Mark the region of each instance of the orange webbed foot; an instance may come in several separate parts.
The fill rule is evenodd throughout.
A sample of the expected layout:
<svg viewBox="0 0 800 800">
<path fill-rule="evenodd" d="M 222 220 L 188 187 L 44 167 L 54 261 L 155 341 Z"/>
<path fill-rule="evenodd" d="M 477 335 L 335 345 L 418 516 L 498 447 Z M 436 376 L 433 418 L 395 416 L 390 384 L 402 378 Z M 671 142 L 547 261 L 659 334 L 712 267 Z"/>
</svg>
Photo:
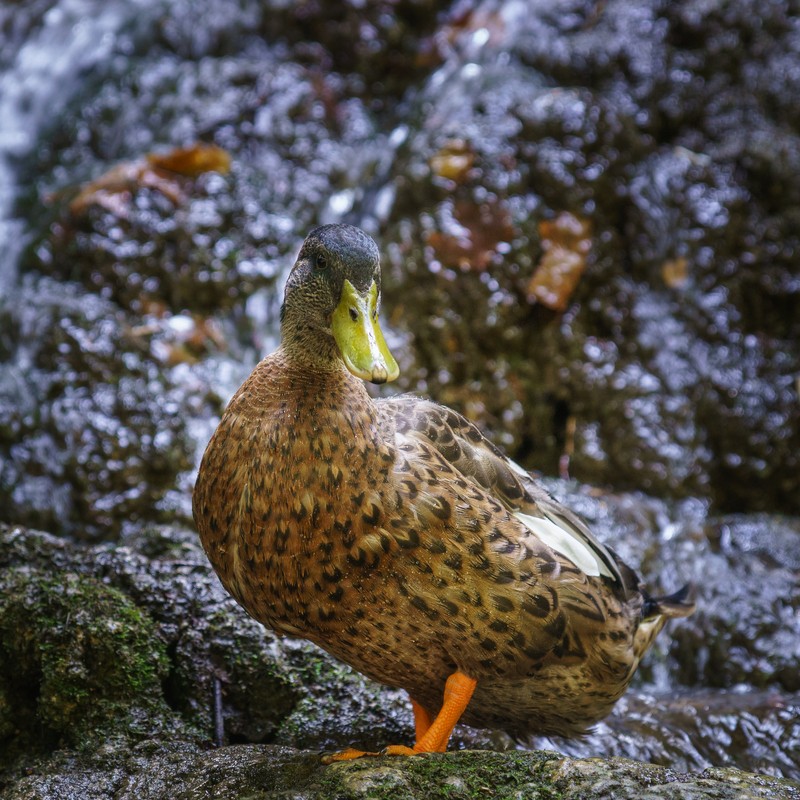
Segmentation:
<svg viewBox="0 0 800 800">
<path fill-rule="evenodd" d="M 363 751 L 352 748 L 322 757 L 323 763 L 327 764 L 359 758 L 383 755 L 396 756 L 406 756 L 437 752 L 445 752 L 453 729 L 465 710 L 474 692 L 477 682 L 463 673 L 455 671 L 446 681 L 442 708 L 432 721 L 426 709 L 412 698 L 412 708 L 414 712 L 416 741 L 413 748 L 401 745 L 391 745 L 378 752 Z"/>
<path fill-rule="evenodd" d="M 352 760 L 364 757 L 375 757 L 382 754 L 378 752 L 364 751 L 353 748 L 347 748 L 345 750 L 322 756 L 322 763 L 327 764 Z"/>
</svg>

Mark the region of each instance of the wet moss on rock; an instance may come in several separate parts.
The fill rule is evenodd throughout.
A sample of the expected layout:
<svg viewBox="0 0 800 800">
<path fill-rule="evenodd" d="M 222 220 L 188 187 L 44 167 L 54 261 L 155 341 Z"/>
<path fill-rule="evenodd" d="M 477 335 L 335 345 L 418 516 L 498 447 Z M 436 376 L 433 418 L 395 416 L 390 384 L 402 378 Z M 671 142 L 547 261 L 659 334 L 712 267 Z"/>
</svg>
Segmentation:
<svg viewBox="0 0 800 800">
<path fill-rule="evenodd" d="M 412 741 L 411 713 L 402 694 L 378 687 L 305 642 L 277 639 L 247 617 L 221 589 L 192 533 L 175 529 L 144 532 L 121 547 L 105 545 L 86 548 L 46 534 L 0 525 L 0 571 L 4 583 L 0 610 L 0 675 L 4 676 L 0 706 L 0 737 L 28 745 L 13 773 L 19 776 L 37 751 L 43 759 L 33 772 L 42 777 L 52 769 L 70 786 L 75 768 L 51 755 L 52 749 L 64 745 L 103 758 L 120 748 L 107 767 L 125 774 L 179 768 L 188 775 L 215 763 L 207 779 L 237 786 L 250 779 L 237 773 L 238 753 L 258 775 L 269 768 L 258 759 L 269 750 L 225 748 L 211 757 L 197 754 L 213 740 L 215 680 L 220 688 L 226 742 L 276 742 L 320 751 L 359 745 L 371 748 Z M 632 553 L 650 573 L 656 565 L 688 559 L 701 571 L 720 573 L 701 593 L 697 625 L 670 630 L 671 647 L 647 665 L 671 691 L 669 702 L 658 694 L 633 692 L 594 735 L 572 744 L 577 754 L 618 753 L 701 769 L 709 761 L 798 775 L 790 744 L 798 735 L 796 705 L 780 689 L 785 676 L 797 673 L 797 663 L 789 648 L 769 676 L 771 690 L 759 697 L 701 693 L 674 696 L 679 672 L 688 684 L 707 682 L 706 665 L 733 680 L 760 681 L 767 651 L 797 637 L 791 627 L 776 628 L 769 612 L 775 602 L 795 603 L 784 581 L 797 561 L 790 528 L 777 536 L 774 522 L 727 519 L 707 522 L 708 538 L 702 535 L 704 516 L 687 508 L 668 509 L 659 501 L 630 497 L 613 500 L 576 492 L 569 500 L 601 530 L 616 530 L 627 557 Z M 778 595 L 766 594 L 753 615 L 742 614 L 747 588 L 730 592 L 753 569 Z M 507 748 L 515 744 L 489 732 L 458 728 L 452 747 Z M 684 523 L 686 530 L 655 543 L 641 534 L 654 518 L 672 530 Z M 108 635 L 99 658 L 89 646 L 100 633 Z M 52 697 L 42 725 L 37 718 L 40 697 Z M 166 748 L 179 748 L 162 763 L 155 754 Z M 403 766 L 397 786 L 413 785 Z M 106 669 L 109 653 L 126 658 Z M 293 782 L 297 764 L 279 779 Z M 469 780 L 462 776 L 452 784 L 452 792 Z M 47 661 L 50 653 L 63 655 L 60 662 Z M 736 571 L 719 567 L 730 558 Z M 315 754 L 307 754 L 303 763 L 314 763 Z"/>
<path fill-rule="evenodd" d="M 550 782 L 546 771 L 551 762 L 561 760 L 557 753 L 544 751 L 495 753 L 479 751 L 450 753 L 446 755 L 435 754 L 405 760 L 389 759 L 355 762 L 343 765 L 333 765 L 317 784 L 320 797 L 341 795 L 347 798 L 376 798 L 391 797 L 400 800 L 415 800 L 422 797 L 438 800 L 449 798 L 464 800 L 477 800 L 489 797 L 535 797 L 541 800 L 561 800 L 563 793 Z"/>
<path fill-rule="evenodd" d="M 323 767 L 317 754 L 273 746 L 239 745 L 208 752 L 153 744 L 128 751 L 113 747 L 78 764 L 55 757 L 52 774 L 22 778 L 6 794 L 9 800 L 57 800 L 69 796 L 80 796 L 84 800 L 104 800 L 112 796 L 121 800 L 195 800 L 199 796 L 238 798 L 250 800 L 334 800 L 517 800 L 524 797 L 539 800 L 688 800 L 798 800 L 800 784 L 732 769 L 710 769 L 700 773 L 683 773 L 623 759 L 570 759 L 548 751 L 517 753 L 464 752 L 408 758 L 378 758 Z"/>
<path fill-rule="evenodd" d="M 2 704 L 0 752 L 5 754 L 1 768 L 20 755 L 48 751 L 58 747 L 88 749 L 115 738 L 134 739 L 163 734 L 172 714 L 163 701 L 161 684 L 168 667 L 164 643 L 159 638 L 155 624 L 116 589 L 104 585 L 93 578 L 65 571 L 16 567 L 5 571 L 0 582 L 0 673 Z"/>
</svg>

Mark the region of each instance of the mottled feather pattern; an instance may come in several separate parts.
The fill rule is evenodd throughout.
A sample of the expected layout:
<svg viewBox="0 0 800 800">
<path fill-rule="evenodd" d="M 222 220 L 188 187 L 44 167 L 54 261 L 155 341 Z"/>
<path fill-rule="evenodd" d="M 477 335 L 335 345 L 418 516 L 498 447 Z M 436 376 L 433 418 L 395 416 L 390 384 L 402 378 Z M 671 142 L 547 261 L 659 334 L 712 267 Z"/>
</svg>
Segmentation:
<svg viewBox="0 0 800 800">
<path fill-rule="evenodd" d="M 680 592 L 660 603 L 645 594 L 634 572 L 593 537 L 583 522 L 551 497 L 460 414 L 426 400 L 405 396 L 373 401 L 361 381 L 345 369 L 329 329 L 329 315 L 345 278 L 366 285 L 377 273 L 377 248 L 358 249 L 365 235 L 346 226 L 326 226 L 308 237 L 288 284 L 280 349 L 262 361 L 232 399 L 202 459 L 193 499 L 194 515 L 205 550 L 226 588 L 253 617 L 280 634 L 307 638 L 379 682 L 403 688 L 432 718 L 440 708 L 446 680 L 457 672 L 476 684 L 462 718 L 466 724 L 553 735 L 577 735 L 606 715 L 627 687 L 639 661 L 668 617 L 690 614 L 693 606 Z M 337 228 L 345 229 L 339 251 Z"/>
<path fill-rule="evenodd" d="M 511 461 L 469 421 L 452 410 L 432 402 L 409 396 L 377 402 L 384 412 L 393 417 L 400 433 L 410 437 L 417 437 L 433 445 L 459 472 L 487 490 L 507 508 L 554 522 L 569 532 L 592 549 L 607 568 L 607 572 L 627 594 L 627 588 L 614 555 L 593 537 L 581 520 L 567 509 L 558 504 L 522 469 Z"/>
<path fill-rule="evenodd" d="M 641 596 L 626 601 L 624 588 L 604 578 L 589 578 L 562 555 L 547 547 L 511 514 L 515 506 L 538 514 L 541 502 L 552 503 L 540 490 L 535 494 L 471 424 L 453 412 L 409 396 L 373 403 L 359 381 L 343 371 L 314 377 L 314 393 L 279 355 L 266 358 L 232 401 L 215 437 L 238 454 L 202 471 L 195 498 L 204 544 L 226 587 L 254 617 L 280 633 L 308 638 L 382 683 L 404 687 L 424 706 L 436 710 L 446 677 L 459 668 L 478 678 L 478 688 L 463 719 L 468 723 L 558 734 L 576 733 L 604 714 L 625 688 L 643 650 L 634 644 Z M 603 686 L 602 699 L 589 692 L 596 685 Z"/>
</svg>

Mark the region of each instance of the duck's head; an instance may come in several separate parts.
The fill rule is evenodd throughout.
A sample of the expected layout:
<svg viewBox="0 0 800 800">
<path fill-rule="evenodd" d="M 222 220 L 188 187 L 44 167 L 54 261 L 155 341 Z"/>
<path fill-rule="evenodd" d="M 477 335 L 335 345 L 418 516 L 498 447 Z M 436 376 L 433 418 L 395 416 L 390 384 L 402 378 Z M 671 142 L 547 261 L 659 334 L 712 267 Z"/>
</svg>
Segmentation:
<svg viewBox="0 0 800 800">
<path fill-rule="evenodd" d="M 356 377 L 378 384 L 393 380 L 399 375 L 399 369 L 385 342 L 378 320 L 380 301 L 380 264 L 378 248 L 373 239 L 356 227 L 342 224 L 318 227 L 307 236 L 287 281 L 281 315 L 283 348 L 319 366 L 332 366 L 339 360 Z"/>
</svg>

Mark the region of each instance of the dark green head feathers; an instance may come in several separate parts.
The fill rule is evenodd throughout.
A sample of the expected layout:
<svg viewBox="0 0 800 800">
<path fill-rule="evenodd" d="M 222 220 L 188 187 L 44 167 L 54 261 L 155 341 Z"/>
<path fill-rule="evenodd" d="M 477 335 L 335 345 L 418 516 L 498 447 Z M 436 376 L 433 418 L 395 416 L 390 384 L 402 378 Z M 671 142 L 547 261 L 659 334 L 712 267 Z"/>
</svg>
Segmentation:
<svg viewBox="0 0 800 800">
<path fill-rule="evenodd" d="M 283 347 L 289 353 L 297 355 L 306 362 L 314 361 L 319 369 L 328 369 L 343 364 L 353 374 L 362 379 L 376 383 L 383 383 L 397 378 L 398 368 L 385 343 L 378 321 L 380 302 L 380 261 L 378 247 L 370 237 L 358 228 L 343 223 L 318 227 L 308 235 L 302 246 L 288 279 L 281 314 Z"/>
<path fill-rule="evenodd" d="M 302 287 L 310 288 L 318 294 L 327 296 L 330 312 L 340 301 L 344 280 L 348 279 L 360 293 L 366 293 L 374 281 L 380 291 L 380 257 L 377 245 L 372 238 L 356 227 L 344 224 L 330 224 L 313 229 L 303 243 L 286 285 L 282 316 L 288 303 L 292 301 L 291 294 Z"/>
</svg>

